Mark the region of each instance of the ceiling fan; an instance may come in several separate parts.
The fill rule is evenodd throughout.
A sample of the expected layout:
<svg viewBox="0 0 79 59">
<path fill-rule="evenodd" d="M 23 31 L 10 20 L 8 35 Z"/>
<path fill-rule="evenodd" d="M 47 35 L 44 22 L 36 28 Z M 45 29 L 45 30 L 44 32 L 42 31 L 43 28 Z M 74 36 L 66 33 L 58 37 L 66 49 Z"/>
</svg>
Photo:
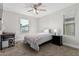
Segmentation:
<svg viewBox="0 0 79 59">
<path fill-rule="evenodd" d="M 38 11 L 46 11 L 46 9 L 41 9 L 38 7 L 42 6 L 42 3 L 34 3 L 36 4 L 32 4 L 31 7 L 33 9 L 31 9 L 26 12 L 31 12 L 32 11 L 37 14 L 40 12 Z"/>
</svg>

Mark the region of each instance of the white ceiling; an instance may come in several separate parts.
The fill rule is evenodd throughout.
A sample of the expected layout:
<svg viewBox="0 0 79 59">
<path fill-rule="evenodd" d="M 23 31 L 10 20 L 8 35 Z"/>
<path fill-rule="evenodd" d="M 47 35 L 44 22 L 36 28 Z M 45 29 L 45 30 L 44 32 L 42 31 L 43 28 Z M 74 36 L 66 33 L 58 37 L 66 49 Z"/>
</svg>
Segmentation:
<svg viewBox="0 0 79 59">
<path fill-rule="evenodd" d="M 73 5 L 72 3 L 43 3 L 42 6 L 39 6 L 43 9 L 46 9 L 46 11 L 40 11 L 38 15 L 33 12 L 34 11 L 30 12 L 28 12 L 26 11 L 31 9 L 30 5 L 32 4 L 30 3 L 4 3 L 3 6 L 4 11 L 5 10 L 12 11 L 17 13 L 24 14 L 30 16 L 37 17 L 41 17 L 49 14 L 57 11 L 67 7 Z"/>
</svg>

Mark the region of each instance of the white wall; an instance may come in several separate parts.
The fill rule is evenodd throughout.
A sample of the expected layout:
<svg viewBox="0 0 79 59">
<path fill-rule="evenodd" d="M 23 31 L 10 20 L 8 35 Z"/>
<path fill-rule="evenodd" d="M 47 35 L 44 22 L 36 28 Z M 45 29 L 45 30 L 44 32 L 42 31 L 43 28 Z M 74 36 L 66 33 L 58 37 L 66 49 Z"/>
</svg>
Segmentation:
<svg viewBox="0 0 79 59">
<path fill-rule="evenodd" d="M 20 19 L 23 18 L 23 17 L 28 19 L 30 23 L 29 27 L 30 25 L 29 29 L 29 33 L 30 32 L 37 32 L 36 28 L 37 30 L 36 26 L 37 28 L 37 21 L 36 23 L 37 19 L 36 18 L 24 15 L 18 14 L 13 12 L 7 11 L 3 11 L 3 20 L 2 18 L 3 22 L 3 31 L 12 32 L 16 33 L 16 41 L 19 40 L 23 40 L 25 34 L 28 33 L 28 32 L 24 33 L 23 34 L 20 30 Z"/>
<path fill-rule="evenodd" d="M 3 11 L 4 10 L 0 9 L 0 18 L 2 18 L 2 15 Z"/>
<path fill-rule="evenodd" d="M 39 23 L 40 23 L 39 27 L 39 31 L 41 31 L 45 29 L 46 28 L 51 29 L 55 29 L 56 28 L 62 30 L 60 31 L 64 30 L 62 29 L 63 25 L 62 26 L 63 20 L 63 18 L 61 13 L 56 12 L 56 13 L 51 14 L 43 17 L 41 19 L 40 17 Z M 60 33 L 62 34 L 64 32 Z"/>
<path fill-rule="evenodd" d="M 64 36 L 63 37 L 63 44 L 66 45 L 77 48 L 79 48 L 79 4 L 74 4 L 76 5 L 71 6 L 56 12 L 52 13 L 49 15 L 45 16 L 41 18 L 40 17 L 39 24 L 39 31 L 38 29 L 39 32 L 43 30 L 45 28 L 49 28 L 54 29 L 55 28 L 60 29 L 61 33 L 62 34 L 59 34 Z M 63 15 L 66 15 L 68 17 L 73 17 L 74 15 L 75 19 L 75 37 L 71 36 L 68 36 L 63 35 L 63 28 Z"/>
<path fill-rule="evenodd" d="M 3 5 L 4 4 L 0 3 L 0 17 L 2 20 L 3 9 Z M 0 19 L 0 31 L 2 28 L 2 21 Z"/>
<path fill-rule="evenodd" d="M 0 10 L 0 18 L 2 18 L 2 12 L 3 12 L 1 8 Z M 2 25 L 1 27 L 2 23 L 0 19 L 0 31 L 2 27 Z"/>
<path fill-rule="evenodd" d="M 3 8 L 3 4 L 1 2 L 0 4 L 0 18 L 2 18 Z"/>
</svg>

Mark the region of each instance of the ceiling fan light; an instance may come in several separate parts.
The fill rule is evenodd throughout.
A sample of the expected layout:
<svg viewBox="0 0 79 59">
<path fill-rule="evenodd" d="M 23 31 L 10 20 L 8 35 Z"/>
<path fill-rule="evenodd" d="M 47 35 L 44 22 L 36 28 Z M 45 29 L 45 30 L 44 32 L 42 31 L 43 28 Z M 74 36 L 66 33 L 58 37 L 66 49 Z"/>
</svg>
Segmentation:
<svg viewBox="0 0 79 59">
<path fill-rule="evenodd" d="M 37 14 L 39 12 L 37 9 Z"/>
<path fill-rule="evenodd" d="M 33 8 L 34 14 L 36 12 L 35 8 L 34 10 Z"/>
<path fill-rule="evenodd" d="M 33 9 L 34 13 L 38 14 L 40 12 L 37 10 Z"/>
</svg>

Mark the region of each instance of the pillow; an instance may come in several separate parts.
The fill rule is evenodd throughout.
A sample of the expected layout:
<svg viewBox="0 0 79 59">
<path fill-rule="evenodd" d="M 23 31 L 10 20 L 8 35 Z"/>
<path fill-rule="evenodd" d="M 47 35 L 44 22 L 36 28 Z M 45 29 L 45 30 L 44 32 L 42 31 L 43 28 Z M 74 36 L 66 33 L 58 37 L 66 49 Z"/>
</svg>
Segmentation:
<svg viewBox="0 0 79 59">
<path fill-rule="evenodd" d="M 46 29 L 42 32 L 49 33 L 49 29 Z"/>
</svg>

